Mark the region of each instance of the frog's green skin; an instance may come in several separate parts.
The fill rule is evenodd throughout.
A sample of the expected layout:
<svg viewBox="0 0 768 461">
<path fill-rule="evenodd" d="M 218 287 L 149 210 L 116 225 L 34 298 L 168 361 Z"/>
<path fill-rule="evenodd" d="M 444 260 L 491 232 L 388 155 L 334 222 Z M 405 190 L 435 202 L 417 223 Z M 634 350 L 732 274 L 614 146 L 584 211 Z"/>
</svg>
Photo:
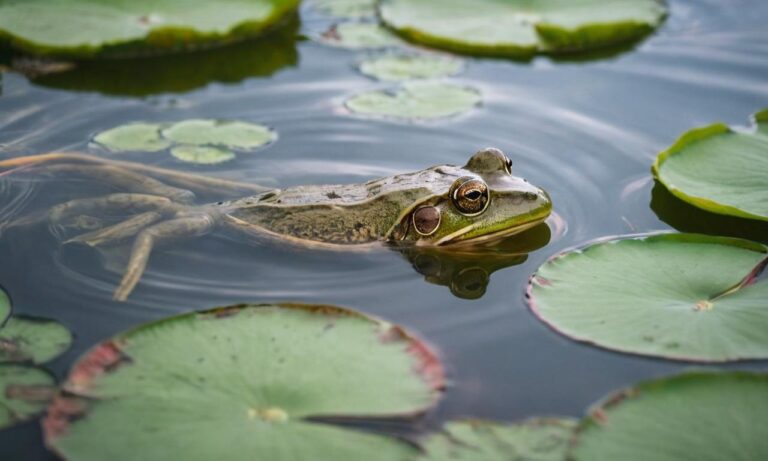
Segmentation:
<svg viewBox="0 0 768 461">
<path fill-rule="evenodd" d="M 474 155 L 464 167 L 442 165 L 415 172 L 377 179 L 363 184 L 328 186 L 304 186 L 274 191 L 222 204 L 223 211 L 231 223 L 260 230 L 270 235 L 308 244 L 349 245 L 369 244 L 375 242 L 411 242 L 421 245 L 444 245 L 462 242 L 473 242 L 516 233 L 531 227 L 547 218 L 551 211 L 551 201 L 544 191 L 522 179 L 511 174 L 508 159 L 498 149 L 485 149 Z M 488 185 L 489 203 L 483 212 L 470 216 L 460 213 L 448 195 L 456 179 L 469 177 L 481 179 Z M 413 211 L 424 206 L 434 206 L 440 212 L 440 224 L 433 234 L 421 235 L 413 226 Z"/>
<path fill-rule="evenodd" d="M 551 211 L 551 201 L 544 191 L 511 174 L 511 161 L 498 149 L 488 148 L 478 152 L 462 167 L 442 165 L 415 172 L 378 179 L 360 185 L 310 186 L 268 190 L 252 184 L 237 183 L 139 164 L 102 159 L 74 153 L 55 153 L 16 158 L 0 161 L 0 176 L 18 171 L 43 175 L 61 174 L 96 178 L 132 192 L 70 201 L 56 206 L 43 216 L 60 228 L 66 219 L 88 217 L 100 212 L 135 215 L 120 223 L 80 235 L 69 240 L 95 246 L 113 243 L 136 236 L 131 257 L 114 299 L 125 300 L 141 277 L 153 246 L 158 243 L 207 234 L 219 226 L 252 236 L 305 246 L 350 249 L 385 243 L 425 247 L 436 247 L 481 242 L 517 233 L 532 227 L 546 219 Z M 190 204 L 198 195 L 241 196 L 249 193 L 250 197 L 205 205 Z M 18 221 L 27 225 L 40 220 L 38 215 Z"/>
</svg>

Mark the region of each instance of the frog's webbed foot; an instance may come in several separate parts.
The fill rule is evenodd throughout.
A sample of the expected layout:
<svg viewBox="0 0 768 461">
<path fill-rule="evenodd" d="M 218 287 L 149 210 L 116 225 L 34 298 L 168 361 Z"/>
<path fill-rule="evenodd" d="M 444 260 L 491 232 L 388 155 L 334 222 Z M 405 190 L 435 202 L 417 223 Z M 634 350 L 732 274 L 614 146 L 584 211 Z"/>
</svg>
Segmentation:
<svg viewBox="0 0 768 461">
<path fill-rule="evenodd" d="M 207 234 L 216 226 L 217 215 L 203 211 L 195 211 L 186 213 L 179 213 L 176 218 L 158 223 L 146 228 L 139 233 L 134 243 L 129 261 L 126 270 L 119 286 L 114 294 L 114 300 L 125 301 L 133 290 L 140 279 L 146 267 L 151 251 L 156 244 L 179 239 L 199 236 Z"/>
</svg>

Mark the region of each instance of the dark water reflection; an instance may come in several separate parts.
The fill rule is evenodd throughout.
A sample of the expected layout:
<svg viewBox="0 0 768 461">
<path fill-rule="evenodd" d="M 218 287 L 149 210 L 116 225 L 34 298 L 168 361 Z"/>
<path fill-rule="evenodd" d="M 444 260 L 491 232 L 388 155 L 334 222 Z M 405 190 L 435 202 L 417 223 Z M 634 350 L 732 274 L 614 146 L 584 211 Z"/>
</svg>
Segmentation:
<svg viewBox="0 0 768 461">
<path fill-rule="evenodd" d="M 538 322 L 524 307 L 524 290 L 528 276 L 551 254 L 601 236 L 676 228 L 703 232 L 732 233 L 766 241 L 765 229 L 745 230 L 729 221 L 710 228 L 682 206 L 651 192 L 650 166 L 655 155 L 687 129 L 717 121 L 746 126 L 749 114 L 768 105 L 768 3 L 756 0 L 671 0 L 671 16 L 657 33 L 627 53 L 581 62 L 538 58 L 527 64 L 491 59 L 469 59 L 466 71 L 454 80 L 478 87 L 484 94 L 484 106 L 465 115 L 440 122 L 407 124 L 356 118 L 339 109 L 348 94 L 390 86 L 362 77 L 354 66 L 366 53 L 330 48 L 307 41 L 288 44 L 284 62 L 263 73 L 210 77 L 209 84 L 190 76 L 187 87 L 163 88 L 163 93 L 139 98 L 104 95 L 79 76 L 60 86 L 44 79 L 33 84 L 16 74 L 4 74 L 0 109 L 0 158 L 57 150 L 75 150 L 107 155 L 88 145 L 96 132 L 133 120 L 167 121 L 198 117 L 240 119 L 267 124 L 279 131 L 279 141 L 263 150 L 213 168 L 178 164 L 166 154 L 126 155 L 122 158 L 236 179 L 284 185 L 354 182 L 442 163 L 463 164 L 472 152 L 489 145 L 500 147 L 515 161 L 515 172 L 550 192 L 558 216 L 550 236 L 501 260 L 485 259 L 470 264 L 455 259 L 384 251 L 365 253 L 329 253 L 263 246 L 254 247 L 217 235 L 183 243 L 155 252 L 147 274 L 128 303 L 114 303 L 110 296 L 119 278 L 120 251 L 105 255 L 64 247 L 42 226 L 0 237 L 0 282 L 14 299 L 16 312 L 59 319 L 77 333 L 75 348 L 50 366 L 60 376 L 88 346 L 129 326 L 181 312 L 246 301 L 306 301 L 350 306 L 417 330 L 441 350 L 453 383 L 445 399 L 427 421 L 431 424 L 462 415 L 511 420 L 536 415 L 578 415 L 592 402 L 615 388 L 682 369 L 687 365 L 617 354 L 571 342 Z M 31 210 L 73 197 L 103 192 L 91 183 L 11 183 L 0 178 L 0 217 Z M 49 459 L 40 448 L 34 424 L 0 433 L 0 459 Z M 492 277 L 478 297 L 482 277 L 460 279 L 452 294 L 450 287 L 461 267 L 482 267 Z M 306 15 L 301 30 L 310 35 L 320 20 Z M 108 94 L 139 94 L 122 90 L 116 75 L 114 86 L 99 89 Z M 760 363 L 738 364 L 740 368 L 766 368 Z M 76 92 L 50 89 L 46 85 L 80 89 Z"/>
</svg>

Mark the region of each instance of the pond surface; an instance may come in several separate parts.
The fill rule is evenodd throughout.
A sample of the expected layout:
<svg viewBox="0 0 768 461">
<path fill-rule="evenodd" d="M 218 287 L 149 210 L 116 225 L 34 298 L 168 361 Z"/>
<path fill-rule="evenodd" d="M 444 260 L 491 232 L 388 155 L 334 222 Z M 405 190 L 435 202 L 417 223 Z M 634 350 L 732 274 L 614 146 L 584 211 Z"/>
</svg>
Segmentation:
<svg viewBox="0 0 768 461">
<path fill-rule="evenodd" d="M 670 16 L 658 32 L 630 51 L 581 61 L 538 58 L 528 63 L 490 59 L 467 59 L 466 71 L 451 80 L 481 89 L 483 106 L 458 117 L 426 123 L 402 123 L 353 117 L 342 108 L 345 97 L 367 90 L 394 86 L 364 77 L 354 67 L 368 52 L 333 48 L 307 40 L 282 40 L 265 67 L 249 65 L 267 45 L 243 44 L 202 66 L 179 57 L 146 62 L 140 68 L 101 67 L 95 84 L 78 77 L 44 77 L 33 83 L 18 74 L 4 73 L 0 98 L 0 159 L 56 150 L 93 151 L 88 142 L 95 133 L 131 121 L 173 121 L 191 118 L 239 119 L 269 125 L 280 133 L 277 143 L 217 167 L 197 167 L 179 163 L 167 154 L 126 155 L 120 158 L 260 183 L 287 185 L 357 182 L 443 163 L 463 164 L 479 147 L 498 146 L 514 160 L 514 172 L 550 192 L 556 213 L 549 242 L 524 257 L 512 258 L 493 274 L 486 288 L 470 284 L 472 299 L 457 298 L 447 286 L 427 282 L 403 254 L 388 250 L 365 253 L 302 251 L 270 246 L 254 247 L 217 234 L 157 250 L 143 279 L 126 304 L 110 300 L 120 276 L 120 266 L 92 252 L 64 250 L 44 225 L 0 237 L 0 283 L 14 300 L 15 312 L 58 319 L 76 332 L 75 348 L 50 366 L 61 378 L 76 357 L 98 341 L 137 324 L 182 312 L 244 302 L 299 301 L 341 305 L 372 313 L 417 331 L 441 350 L 452 383 L 443 401 L 424 421 L 428 427 L 459 416 L 513 420 L 540 415 L 580 415 L 589 404 L 616 388 L 683 369 L 689 365 L 619 354 L 572 342 L 547 328 L 528 311 L 523 296 L 528 276 L 552 254 L 602 236 L 671 229 L 670 222 L 685 231 L 714 231 L 696 224 L 694 211 L 657 190 L 653 210 L 650 166 L 657 153 L 690 128 L 719 121 L 747 126 L 749 115 L 768 104 L 768 2 L 756 0 L 672 0 Z M 0 219 L 72 198 L 101 194 L 105 190 L 89 182 L 12 182 L 0 181 Z M 0 460 L 55 460 L 44 450 L 36 422 L 0 432 Z M 190 76 L 154 95 L 135 95 L 164 88 L 158 83 L 168 72 L 168 63 L 184 67 Z M 765 228 L 740 227 L 726 220 L 719 230 L 766 241 Z M 316 35 L 328 22 L 305 7 L 300 31 Z M 759 363 L 741 363 L 736 368 L 767 368 Z M 216 81 L 206 82 L 209 69 Z"/>
</svg>

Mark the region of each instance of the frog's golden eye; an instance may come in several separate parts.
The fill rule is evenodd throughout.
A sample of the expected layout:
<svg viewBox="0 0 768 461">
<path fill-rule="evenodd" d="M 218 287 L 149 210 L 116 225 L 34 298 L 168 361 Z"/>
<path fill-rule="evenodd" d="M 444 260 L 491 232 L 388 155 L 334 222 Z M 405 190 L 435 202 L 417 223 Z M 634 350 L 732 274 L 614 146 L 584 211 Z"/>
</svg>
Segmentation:
<svg viewBox="0 0 768 461">
<path fill-rule="evenodd" d="M 459 212 L 468 216 L 472 216 L 480 214 L 487 208 L 489 201 L 489 195 L 487 185 L 481 179 L 469 177 L 463 177 L 456 180 L 451 188 L 450 195 L 452 202 Z"/>
<path fill-rule="evenodd" d="M 424 206 L 419 208 L 413 213 L 412 220 L 415 229 L 421 236 L 428 236 L 434 233 L 439 227 L 441 220 L 440 210 L 433 206 Z"/>
</svg>

